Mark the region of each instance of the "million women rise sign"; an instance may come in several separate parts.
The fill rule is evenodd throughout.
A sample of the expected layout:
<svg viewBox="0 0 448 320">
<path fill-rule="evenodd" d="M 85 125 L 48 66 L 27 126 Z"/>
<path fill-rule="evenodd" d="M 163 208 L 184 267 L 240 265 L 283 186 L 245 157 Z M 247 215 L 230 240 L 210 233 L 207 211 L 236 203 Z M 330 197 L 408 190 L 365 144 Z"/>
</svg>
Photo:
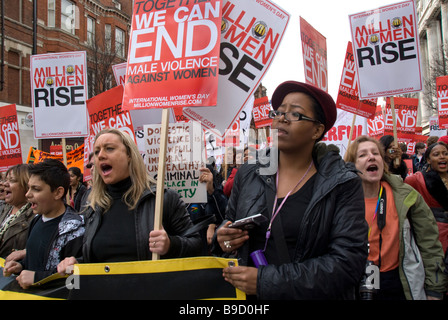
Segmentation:
<svg viewBox="0 0 448 320">
<path fill-rule="evenodd" d="M 417 25 L 418 19 L 415 8 L 414 1 L 403 2 L 356 14 L 350 16 L 353 47 L 359 80 L 359 93 L 361 99 L 365 99 L 386 96 L 392 96 L 407 93 L 421 91 L 422 86 L 418 29 Z"/>
<path fill-rule="evenodd" d="M 87 81 L 86 52 L 67 52 L 63 53 L 58 53 L 35 55 L 31 57 L 31 81 L 34 129 L 35 139 L 54 138 L 77 137 L 88 135 L 88 115 L 86 106 L 86 102 L 88 95 L 87 90 L 88 86 Z"/>
</svg>

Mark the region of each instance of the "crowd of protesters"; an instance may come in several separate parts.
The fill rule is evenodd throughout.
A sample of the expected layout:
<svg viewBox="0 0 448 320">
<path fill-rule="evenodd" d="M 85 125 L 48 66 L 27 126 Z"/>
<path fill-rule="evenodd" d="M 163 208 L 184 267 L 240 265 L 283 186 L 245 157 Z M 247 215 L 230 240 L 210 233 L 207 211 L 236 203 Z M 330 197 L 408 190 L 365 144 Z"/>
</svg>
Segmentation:
<svg viewBox="0 0 448 320">
<path fill-rule="evenodd" d="M 404 161 L 405 153 L 390 135 L 377 140 L 362 135 L 350 143 L 343 160 L 335 146 L 324 144 L 321 140 L 336 121 L 336 105 L 329 94 L 313 86 L 293 80 L 279 84 L 272 97 L 272 129 L 277 132 L 278 141 L 276 145 L 247 162 L 257 152 L 247 149 L 240 153 L 232 148 L 218 171 L 213 157 L 200 172 L 199 182 L 206 184 L 207 203 L 186 205 L 176 191 L 164 189 L 162 229 L 154 229 L 156 182 L 148 176 L 142 158 L 134 141 L 120 130 L 107 129 L 98 133 L 87 165 L 92 171 L 92 179 L 87 187 L 78 168 L 67 168 L 58 160 L 48 160 L 35 164 L 21 164 L 8 169 L 0 183 L 0 256 L 6 260 L 2 276 L 15 275 L 20 286 L 25 289 L 53 273 L 70 274 L 74 264 L 150 260 L 154 252 L 164 259 L 208 255 L 237 258 L 238 266 L 223 268 L 223 278 L 247 294 L 248 298 L 267 299 L 359 299 L 398 300 L 445 299 L 448 287 L 447 255 L 448 241 L 448 137 L 430 138 L 427 144 L 417 143 L 412 158 L 412 174 Z M 233 222 L 255 215 L 265 217 L 248 228 L 234 228 Z M 277 155 L 277 168 L 274 173 L 265 170 L 272 155 Z"/>
</svg>

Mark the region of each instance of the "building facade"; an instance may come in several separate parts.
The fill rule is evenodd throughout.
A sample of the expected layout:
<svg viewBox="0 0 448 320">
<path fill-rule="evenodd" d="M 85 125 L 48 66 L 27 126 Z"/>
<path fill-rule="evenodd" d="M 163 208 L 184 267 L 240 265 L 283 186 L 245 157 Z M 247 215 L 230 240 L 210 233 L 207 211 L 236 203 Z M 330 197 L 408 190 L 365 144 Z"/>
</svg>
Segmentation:
<svg viewBox="0 0 448 320">
<path fill-rule="evenodd" d="M 30 147 L 35 147 L 45 151 L 49 151 L 49 145 L 60 144 L 60 139 L 35 140 L 32 125 L 32 118 L 30 72 L 30 55 L 56 52 L 87 51 L 89 93 L 90 97 L 115 86 L 111 66 L 126 61 L 132 13 L 132 0 L 1 0 L 1 46 L 0 87 L 0 105 L 16 104 L 19 121 L 23 161 L 25 161 Z M 67 145 L 68 151 L 82 143 L 83 139 L 67 139 Z"/>
<path fill-rule="evenodd" d="M 419 113 L 419 123 L 423 128 L 423 134 L 429 134 L 429 119 L 433 116 L 437 116 L 437 96 L 435 78 L 447 75 L 448 65 L 447 66 L 448 48 L 448 0 L 415 0 L 419 22 L 419 30 L 421 53 L 421 61 L 423 73 L 424 89 L 419 95 L 420 104 Z"/>
</svg>

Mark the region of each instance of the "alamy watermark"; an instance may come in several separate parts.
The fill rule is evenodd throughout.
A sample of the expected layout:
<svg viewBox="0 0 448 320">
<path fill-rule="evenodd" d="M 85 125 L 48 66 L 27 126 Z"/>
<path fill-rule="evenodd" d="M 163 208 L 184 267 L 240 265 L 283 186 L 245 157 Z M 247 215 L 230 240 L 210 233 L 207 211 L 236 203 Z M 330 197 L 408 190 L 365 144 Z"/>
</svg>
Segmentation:
<svg viewBox="0 0 448 320">
<path fill-rule="evenodd" d="M 68 276 L 65 281 L 65 286 L 68 290 L 79 289 L 80 289 L 80 278 L 79 267 L 75 265 L 73 267 L 73 273 Z M 67 268 L 67 273 L 70 273 L 71 269 L 70 271 L 71 268 Z"/>
</svg>

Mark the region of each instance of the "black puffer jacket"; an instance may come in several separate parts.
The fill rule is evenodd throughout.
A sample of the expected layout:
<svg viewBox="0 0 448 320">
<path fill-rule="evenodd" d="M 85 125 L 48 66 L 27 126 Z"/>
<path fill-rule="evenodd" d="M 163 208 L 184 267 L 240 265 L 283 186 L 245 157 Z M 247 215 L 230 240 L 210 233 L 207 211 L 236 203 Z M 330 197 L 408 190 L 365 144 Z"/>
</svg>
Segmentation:
<svg viewBox="0 0 448 320">
<path fill-rule="evenodd" d="M 365 267 L 368 253 L 367 246 L 367 238 L 368 228 L 365 219 L 364 197 L 361 182 L 353 165 L 344 163 L 337 151 L 330 151 L 324 143 L 318 143 L 314 149 L 313 156 L 317 170 L 312 199 L 304 215 L 297 241 L 297 245 L 292 262 L 285 263 L 280 266 L 271 265 L 259 267 L 257 286 L 257 298 L 264 299 L 353 299 L 355 291 Z M 272 207 L 276 192 L 275 175 L 260 175 L 261 165 L 255 165 L 244 165 L 238 170 L 226 213 L 226 219 L 233 221 L 262 212 Z M 238 251 L 241 265 L 247 265 L 250 249 L 247 241 Z M 215 253 L 219 254 L 219 245 L 215 245 Z"/>
<path fill-rule="evenodd" d="M 162 224 L 164 229 L 170 237 L 171 244 L 169 252 L 160 258 L 177 258 L 195 256 L 200 254 L 201 248 L 201 239 L 198 232 L 184 236 L 193 225 L 184 203 L 177 192 L 166 188 L 164 194 L 164 198 Z M 135 210 L 135 228 L 137 243 L 137 248 L 138 260 L 151 260 L 152 254 L 149 250 L 149 234 L 154 228 L 155 192 L 155 187 L 152 191 L 148 190 L 142 195 Z M 78 258 L 78 262 L 91 262 L 91 246 L 93 238 L 100 224 L 103 213 L 102 207 L 94 211 L 90 206 L 84 212 L 86 220 L 86 229 L 84 237 L 83 252 L 82 258 Z"/>
</svg>

